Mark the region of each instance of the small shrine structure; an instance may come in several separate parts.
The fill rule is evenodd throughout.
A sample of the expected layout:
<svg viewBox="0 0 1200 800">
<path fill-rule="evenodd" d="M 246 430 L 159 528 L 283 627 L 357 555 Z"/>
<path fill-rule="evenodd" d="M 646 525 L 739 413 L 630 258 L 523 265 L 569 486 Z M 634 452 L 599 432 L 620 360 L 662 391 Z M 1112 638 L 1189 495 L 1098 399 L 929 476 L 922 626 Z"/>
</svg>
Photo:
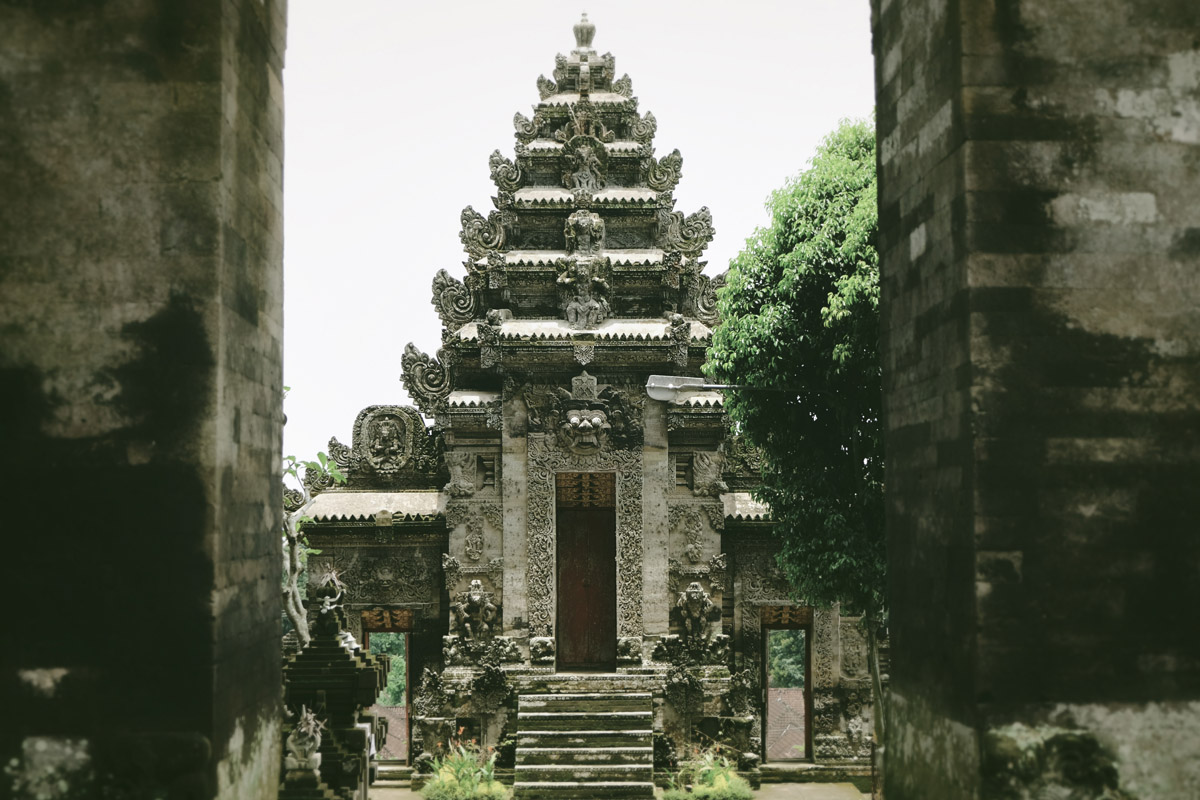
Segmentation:
<svg viewBox="0 0 1200 800">
<path fill-rule="evenodd" d="M 441 345 L 432 356 L 409 343 L 401 357 L 402 379 L 417 408 L 372 405 L 358 414 L 349 446 L 331 439 L 329 453 L 349 479 L 343 487 L 313 485 L 310 574 L 335 571 L 346 586 L 350 632 L 362 643 L 375 631 L 408 632 L 414 753 L 433 753 L 458 729 L 497 747 L 515 768 L 518 792 L 532 796 L 556 781 L 582 779 L 551 770 L 535 753 L 565 748 L 561 735 L 586 711 L 588 733 L 573 746 L 596 747 L 619 740 L 644 756 L 612 767 L 632 796 L 646 796 L 651 745 L 658 757 L 709 737 L 735 745 L 749 767 L 764 754 L 764 633 L 774 626 L 808 631 L 807 725 L 800 755 L 820 762 L 869 759 L 870 700 L 864 638 L 856 622 L 835 610 L 793 606 L 776 563 L 768 510 L 750 497 L 761 470 L 755 453 L 733 434 L 718 391 L 687 389 L 666 403 L 648 398 L 645 386 L 651 374 L 698 376 L 718 316 L 714 297 L 724 278 L 705 274 L 702 254 L 714 233 L 710 211 L 678 212 L 672 194 L 683 173 L 679 150 L 655 156 L 656 118 L 639 112 L 629 76 L 618 76 L 613 56 L 592 49 L 594 26 L 585 19 L 574 28 L 576 47 L 556 59 L 551 78 L 539 77 L 533 116 L 515 114 L 515 157 L 496 151 L 489 158 L 495 205 L 486 215 L 468 207 L 461 213 L 464 273 L 434 275 L 432 302 L 444 326 Z"/>
</svg>

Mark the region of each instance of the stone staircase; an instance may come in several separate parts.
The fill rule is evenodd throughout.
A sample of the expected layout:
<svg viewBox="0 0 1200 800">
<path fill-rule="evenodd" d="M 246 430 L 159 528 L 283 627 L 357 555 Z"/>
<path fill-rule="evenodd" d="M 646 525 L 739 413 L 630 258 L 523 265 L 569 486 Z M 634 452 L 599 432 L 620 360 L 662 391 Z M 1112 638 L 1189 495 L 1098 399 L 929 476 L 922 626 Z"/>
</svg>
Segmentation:
<svg viewBox="0 0 1200 800">
<path fill-rule="evenodd" d="M 648 693 L 561 693 L 557 694 L 524 694 L 519 696 L 514 800 L 528 800 L 586 798 L 590 800 L 654 798 L 653 770 L 652 695 Z"/>
</svg>

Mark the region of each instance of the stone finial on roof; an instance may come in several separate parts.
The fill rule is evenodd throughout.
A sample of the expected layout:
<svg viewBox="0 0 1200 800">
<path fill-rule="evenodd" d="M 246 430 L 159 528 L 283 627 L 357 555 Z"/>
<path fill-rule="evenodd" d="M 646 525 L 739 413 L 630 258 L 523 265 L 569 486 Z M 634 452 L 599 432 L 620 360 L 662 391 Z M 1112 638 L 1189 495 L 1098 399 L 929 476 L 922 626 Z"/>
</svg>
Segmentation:
<svg viewBox="0 0 1200 800">
<path fill-rule="evenodd" d="M 578 49 L 591 49 L 591 47 L 595 32 L 595 25 L 589 22 L 585 11 L 582 15 L 581 21 L 574 26 L 573 29 Z"/>
</svg>

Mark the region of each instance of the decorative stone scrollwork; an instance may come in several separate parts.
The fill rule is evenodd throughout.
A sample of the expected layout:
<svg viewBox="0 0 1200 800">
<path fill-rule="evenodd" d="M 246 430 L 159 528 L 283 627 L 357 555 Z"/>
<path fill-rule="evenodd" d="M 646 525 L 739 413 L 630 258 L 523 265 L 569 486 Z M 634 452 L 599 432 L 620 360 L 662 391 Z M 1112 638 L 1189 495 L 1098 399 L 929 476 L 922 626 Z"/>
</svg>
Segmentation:
<svg viewBox="0 0 1200 800">
<path fill-rule="evenodd" d="M 706 503 L 702 506 L 709 519 L 709 523 L 714 531 L 724 531 L 725 519 L 724 507 L 722 503 L 717 502 L 715 503 Z"/>
<path fill-rule="evenodd" d="M 460 216 L 462 227 L 460 238 L 466 252 L 474 259 L 484 258 L 489 252 L 503 249 L 506 245 L 510 231 L 515 227 L 516 215 L 510 210 L 491 212 L 486 219 L 468 205 Z"/>
<path fill-rule="evenodd" d="M 513 121 L 517 139 L 520 144 L 527 144 L 538 138 L 541 131 L 547 121 L 541 112 L 535 112 L 533 118 L 529 119 L 519 112 L 514 115 Z"/>
<path fill-rule="evenodd" d="M 691 257 L 697 257 L 711 241 L 715 233 L 710 212 L 705 206 L 685 219 L 682 212 L 671 211 L 667 209 L 660 209 L 657 214 L 658 230 L 658 246 L 665 250 L 678 250 Z"/>
<path fill-rule="evenodd" d="M 695 451 L 693 458 L 693 493 L 697 496 L 715 496 L 728 491 L 728 487 L 722 479 L 722 471 L 724 463 L 724 455 L 719 451 Z"/>
<path fill-rule="evenodd" d="M 499 190 L 514 192 L 522 186 L 522 174 L 520 168 L 512 161 L 507 158 L 497 148 L 489 158 L 489 163 L 491 179 Z"/>
<path fill-rule="evenodd" d="M 574 344 L 573 353 L 576 362 L 585 366 L 593 361 L 595 354 L 595 345 L 591 343 L 577 343 Z"/>
<path fill-rule="evenodd" d="M 555 657 L 555 638 L 548 636 L 537 636 L 529 638 L 530 655 L 532 663 L 542 663 L 553 662 Z"/>
<path fill-rule="evenodd" d="M 624 74 L 621 78 L 613 82 L 612 87 L 612 91 L 617 94 L 627 98 L 632 98 L 632 83 L 629 74 Z"/>
<path fill-rule="evenodd" d="M 443 552 L 442 557 L 442 567 L 444 584 L 449 591 L 457 586 L 463 572 L 461 562 L 455 557 Z"/>
<path fill-rule="evenodd" d="M 484 590 L 481 580 L 475 579 L 470 582 L 469 590 L 458 594 L 450 608 L 452 630 L 464 640 L 488 640 L 495 632 L 495 625 L 501 614 L 500 606 L 495 603 L 494 593 Z"/>
<path fill-rule="evenodd" d="M 536 81 L 540 99 L 544 100 L 558 93 L 558 87 L 555 82 L 546 78 L 541 74 Z"/>
<path fill-rule="evenodd" d="M 445 399 L 449 396 L 451 389 L 448 370 L 442 363 L 419 350 L 410 342 L 405 348 L 402 358 L 402 383 L 422 413 L 433 415 L 443 410 Z"/>
<path fill-rule="evenodd" d="M 690 505 L 686 506 L 674 505 L 669 510 L 670 524 L 672 532 L 682 535 L 685 541 L 684 554 L 691 563 L 697 563 L 701 561 L 703 552 L 702 537 L 702 525 L 699 509 Z"/>
<path fill-rule="evenodd" d="M 696 271 L 690 278 L 684 303 L 684 312 L 694 317 L 701 322 L 711 327 L 720 323 L 720 317 L 717 307 L 717 291 L 726 285 L 726 272 L 711 278 Z"/>
<path fill-rule="evenodd" d="M 672 344 L 672 361 L 678 368 L 686 368 L 688 361 L 691 323 L 682 314 L 671 314 L 669 321 L 670 325 L 669 333 Z"/>
<path fill-rule="evenodd" d="M 652 142 L 657 130 L 657 121 L 652 112 L 647 112 L 645 116 L 632 124 L 631 129 L 631 138 L 641 144 L 647 145 Z"/>
<path fill-rule="evenodd" d="M 285 484 L 283 488 L 283 504 L 285 513 L 291 514 L 299 510 L 304 504 L 305 500 L 305 496 L 303 492 L 297 489 L 289 487 Z"/>
<path fill-rule="evenodd" d="M 303 474 L 302 483 L 310 496 L 314 496 L 330 488 L 334 485 L 334 478 L 328 473 L 321 470 L 306 469 Z"/>
<path fill-rule="evenodd" d="M 762 451 L 750 443 L 745 436 L 738 435 L 730 438 L 726 441 L 728 467 L 731 471 L 756 477 L 760 476 L 764 468 L 764 459 Z"/>
<path fill-rule="evenodd" d="M 776 562 L 774 551 L 757 549 L 739 553 L 736 566 L 741 580 L 741 594 L 740 601 L 759 605 L 768 604 L 788 604 L 790 588 L 782 571 Z"/>
<path fill-rule="evenodd" d="M 485 422 L 488 429 L 499 431 L 503 430 L 503 405 L 502 400 L 498 399 L 492 401 L 487 404 Z"/>
<path fill-rule="evenodd" d="M 657 191 L 670 191 L 674 189 L 681 178 L 682 162 L 682 156 L 679 150 L 675 149 L 672 153 L 657 161 L 652 159 L 647 163 L 646 183 L 649 187 Z"/>
</svg>

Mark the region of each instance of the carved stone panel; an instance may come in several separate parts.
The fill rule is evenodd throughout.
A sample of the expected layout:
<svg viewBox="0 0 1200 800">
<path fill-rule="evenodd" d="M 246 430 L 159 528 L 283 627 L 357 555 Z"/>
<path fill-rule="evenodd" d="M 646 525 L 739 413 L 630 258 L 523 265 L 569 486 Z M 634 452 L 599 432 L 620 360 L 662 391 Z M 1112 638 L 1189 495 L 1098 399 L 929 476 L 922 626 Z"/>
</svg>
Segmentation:
<svg viewBox="0 0 1200 800">
<path fill-rule="evenodd" d="M 560 448 L 555 437 L 545 433 L 529 433 L 528 440 L 527 588 L 530 635 L 541 637 L 552 636 L 555 604 L 555 581 L 556 536 L 554 514 L 555 472 L 616 472 L 617 478 L 617 622 L 619 637 L 640 636 L 642 632 L 642 565 L 643 549 L 641 535 L 642 507 L 642 454 L 640 449 L 626 450 L 606 448 L 594 453 L 582 454 Z"/>
</svg>

